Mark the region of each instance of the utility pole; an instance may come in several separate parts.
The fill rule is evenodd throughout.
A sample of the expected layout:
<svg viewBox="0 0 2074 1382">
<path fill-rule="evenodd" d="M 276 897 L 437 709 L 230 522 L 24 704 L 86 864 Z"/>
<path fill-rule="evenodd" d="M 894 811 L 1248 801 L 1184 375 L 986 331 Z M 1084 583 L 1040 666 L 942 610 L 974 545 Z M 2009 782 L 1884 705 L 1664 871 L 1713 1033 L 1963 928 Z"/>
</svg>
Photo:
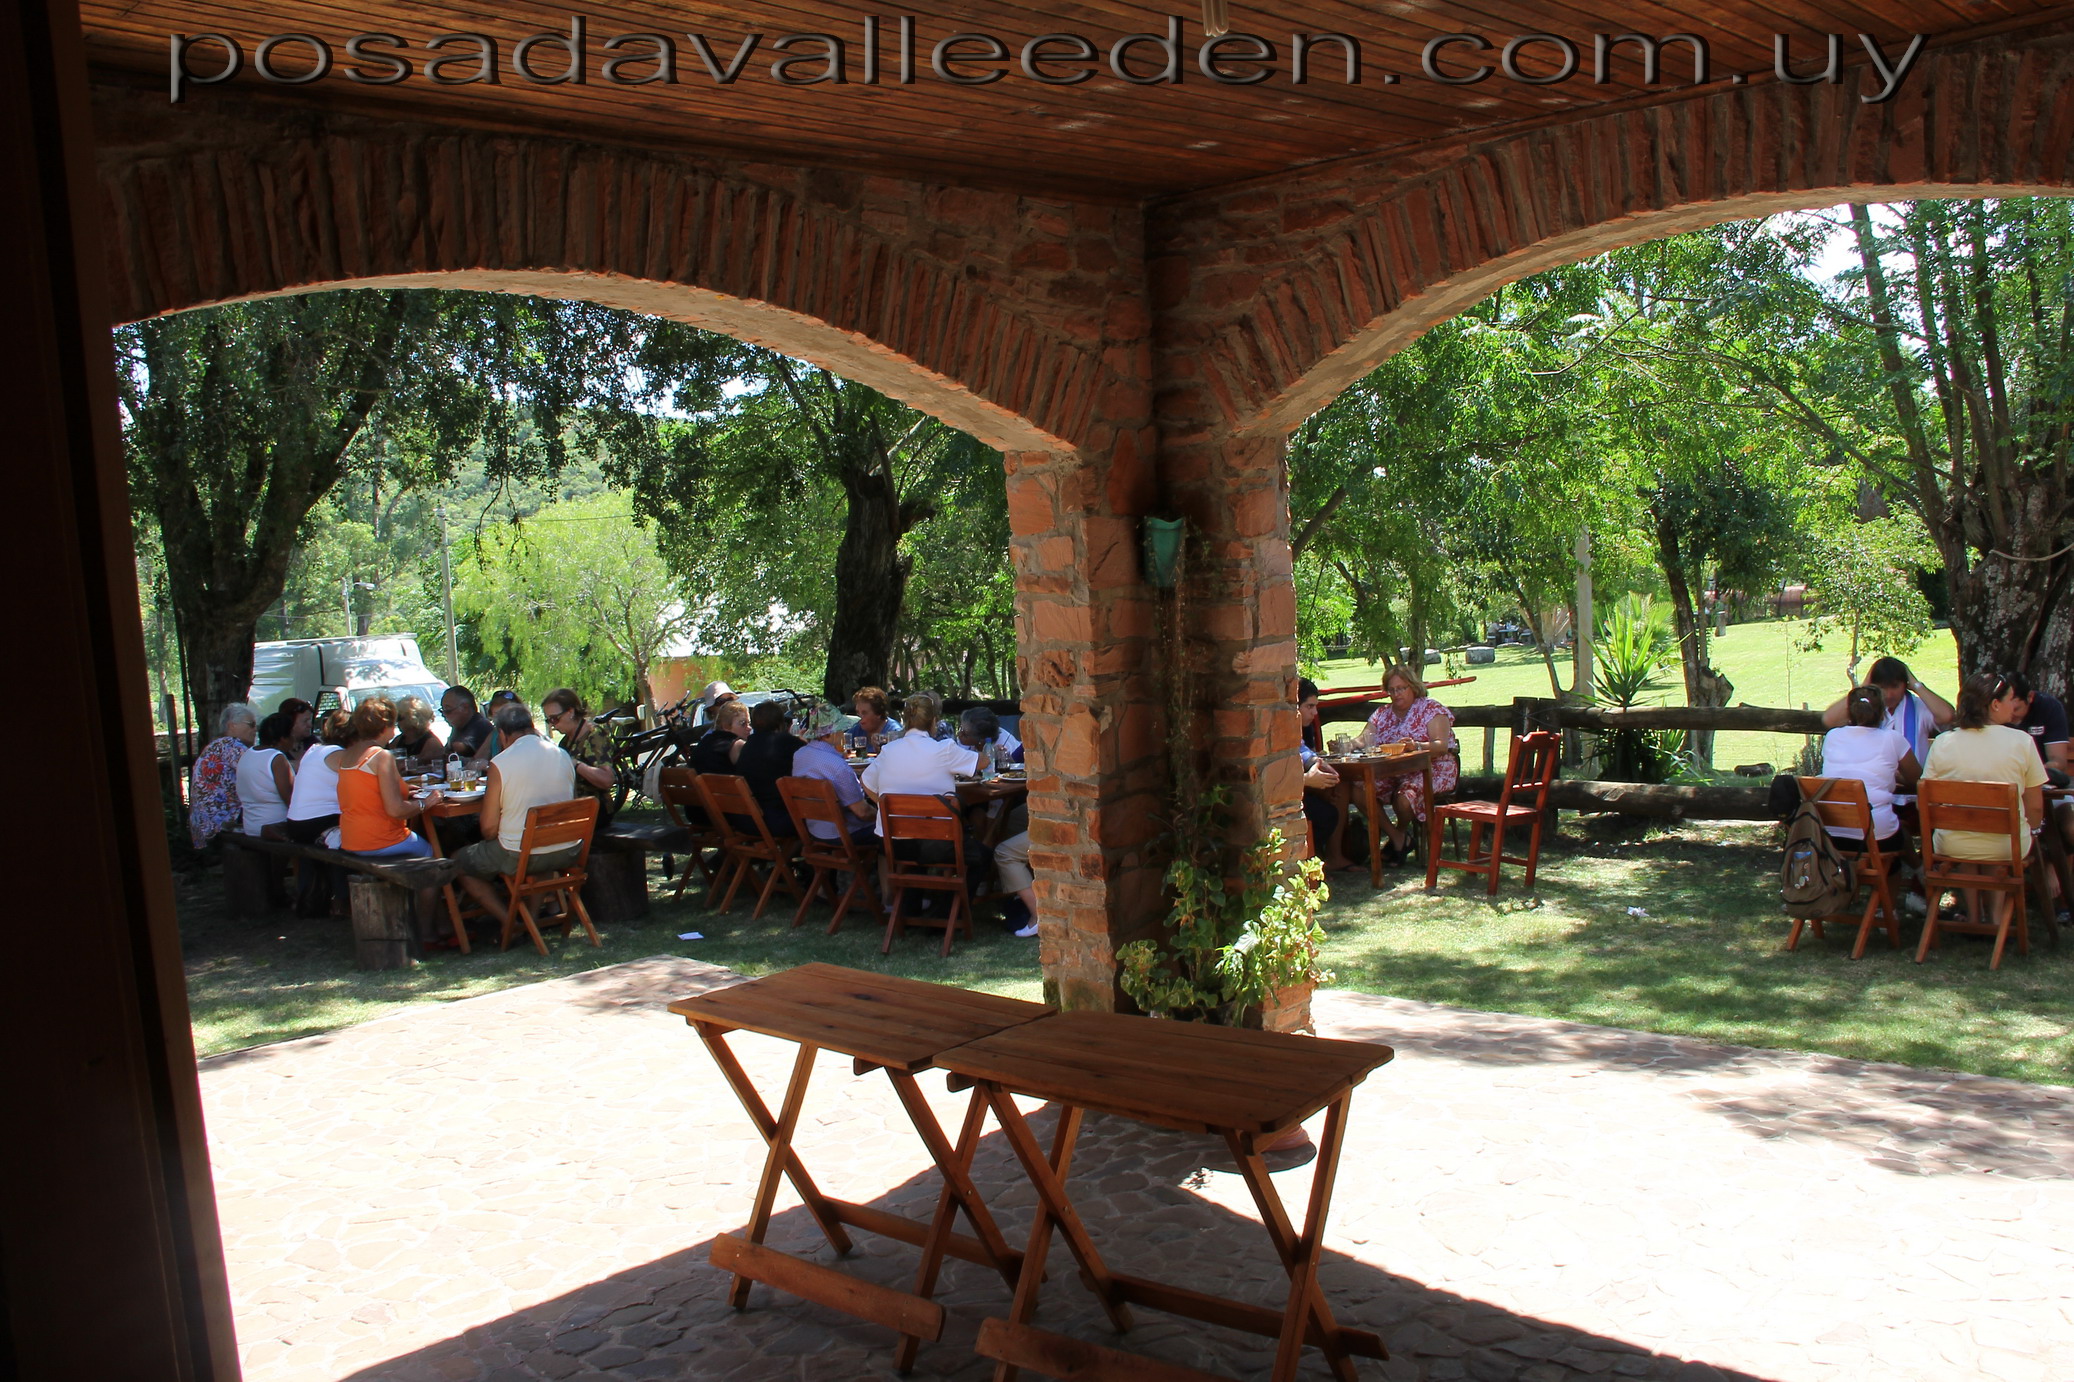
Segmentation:
<svg viewBox="0 0 2074 1382">
<path fill-rule="evenodd" d="M 355 632 L 352 602 L 352 574 L 349 568 L 341 576 L 341 595 L 344 618 L 344 634 L 351 637 Z"/>
<path fill-rule="evenodd" d="M 438 507 L 441 544 L 443 607 L 445 624 L 446 676 L 449 685 L 459 684 L 457 638 L 453 606 L 453 587 L 447 525 L 447 511 L 443 501 Z"/>
</svg>

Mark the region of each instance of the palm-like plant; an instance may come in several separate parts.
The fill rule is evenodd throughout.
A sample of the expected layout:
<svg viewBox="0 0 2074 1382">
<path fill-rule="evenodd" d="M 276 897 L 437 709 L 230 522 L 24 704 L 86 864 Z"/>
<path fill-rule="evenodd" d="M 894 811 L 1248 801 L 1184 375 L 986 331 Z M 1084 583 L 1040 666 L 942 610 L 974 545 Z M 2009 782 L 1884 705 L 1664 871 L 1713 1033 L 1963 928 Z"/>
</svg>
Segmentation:
<svg viewBox="0 0 2074 1382">
<path fill-rule="evenodd" d="M 1662 686 L 1661 675 L 1675 660 L 1675 642 L 1669 611 L 1648 596 L 1629 593 L 1615 603 L 1602 620 L 1594 642 L 1594 703 L 1621 710 L 1633 708 L 1644 693 Z M 1608 776 L 1615 780 L 1658 782 L 1666 780 L 1677 765 L 1675 757 L 1660 733 L 1623 727 L 1606 734 Z"/>
</svg>

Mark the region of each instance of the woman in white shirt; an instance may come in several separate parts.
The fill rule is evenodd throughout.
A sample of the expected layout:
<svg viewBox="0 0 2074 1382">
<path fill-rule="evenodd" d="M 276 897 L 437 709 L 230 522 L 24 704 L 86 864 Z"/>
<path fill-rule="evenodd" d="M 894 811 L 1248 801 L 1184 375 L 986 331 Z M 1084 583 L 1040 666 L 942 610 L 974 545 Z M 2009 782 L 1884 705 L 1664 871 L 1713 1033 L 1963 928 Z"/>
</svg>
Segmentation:
<svg viewBox="0 0 2074 1382">
<path fill-rule="evenodd" d="M 319 741 L 305 749 L 296 772 L 285 819 L 278 827 L 283 835 L 295 843 L 309 845 L 323 844 L 325 834 L 339 823 L 337 756 L 350 733 L 350 713 L 342 709 L 333 709 L 322 720 Z M 322 917 L 328 911 L 333 891 L 330 868 L 305 859 L 299 863 L 299 881 L 295 909 L 300 917 Z"/>
<path fill-rule="evenodd" d="M 294 777 L 289 755 L 293 751 L 296 733 L 294 716 L 278 713 L 268 716 L 259 726 L 257 747 L 240 757 L 237 771 L 239 799 L 243 807 L 243 832 L 249 836 L 283 837 L 278 828 L 269 834 L 267 827 L 279 827 L 287 818 Z"/>
<path fill-rule="evenodd" d="M 1862 781 L 1871 811 L 1874 835 L 1883 853 L 1905 856 L 1910 851 L 1893 806 L 1897 795 L 1913 791 L 1921 768 L 1905 735 L 1883 726 L 1886 713 L 1880 691 L 1870 684 L 1855 689 L 1845 699 L 1846 724 L 1828 731 L 1823 738 L 1822 776 Z M 1846 849 L 1863 849 L 1859 830 L 1834 826 L 1828 832 Z"/>
</svg>

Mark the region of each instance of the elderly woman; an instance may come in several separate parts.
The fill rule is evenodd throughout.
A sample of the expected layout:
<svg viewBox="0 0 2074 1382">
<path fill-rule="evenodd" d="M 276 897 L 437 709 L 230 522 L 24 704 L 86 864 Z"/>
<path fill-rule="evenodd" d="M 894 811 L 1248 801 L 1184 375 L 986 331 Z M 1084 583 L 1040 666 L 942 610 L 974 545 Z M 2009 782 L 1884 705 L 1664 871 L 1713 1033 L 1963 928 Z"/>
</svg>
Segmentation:
<svg viewBox="0 0 2074 1382">
<path fill-rule="evenodd" d="M 610 735 L 589 716 L 587 704 L 573 688 L 561 687 L 549 692 L 542 700 L 542 717 L 549 731 L 561 734 L 560 745 L 570 756 L 574 765 L 576 795 L 594 797 L 599 801 L 598 827 L 608 823 L 613 813 L 613 789 L 617 781 Z"/>
<path fill-rule="evenodd" d="M 440 758 L 446 749 L 444 743 L 432 727 L 435 716 L 433 706 L 421 696 L 405 696 L 395 703 L 397 737 L 388 745 L 397 756 L 428 760 Z"/>
<path fill-rule="evenodd" d="M 853 696 L 852 709 L 859 723 L 850 730 L 851 746 L 856 751 L 872 755 L 902 734 L 902 727 L 891 720 L 887 693 L 874 685 L 859 689 Z"/>
<path fill-rule="evenodd" d="M 192 844 L 198 849 L 207 845 L 216 835 L 236 825 L 241 817 L 241 803 L 237 790 L 237 773 L 240 760 L 257 738 L 258 721 L 251 706 L 238 702 L 225 705 L 218 717 L 219 736 L 198 754 L 190 774 L 189 821 Z"/>
<path fill-rule="evenodd" d="M 1430 697 L 1421 678 L 1406 665 L 1389 667 L 1383 684 L 1388 700 L 1371 717 L 1358 738 L 1365 749 L 1395 744 L 1450 750 L 1455 746 L 1452 717 L 1446 708 Z M 1394 866 L 1404 861 L 1410 831 L 1426 819 L 1428 807 L 1423 773 L 1378 778 L 1377 799 L 1384 804 L 1380 825 L 1388 835 L 1382 862 Z M 1437 756 L 1430 767 L 1434 792 L 1452 791 L 1459 778 L 1459 763 L 1451 753 Z"/>
</svg>

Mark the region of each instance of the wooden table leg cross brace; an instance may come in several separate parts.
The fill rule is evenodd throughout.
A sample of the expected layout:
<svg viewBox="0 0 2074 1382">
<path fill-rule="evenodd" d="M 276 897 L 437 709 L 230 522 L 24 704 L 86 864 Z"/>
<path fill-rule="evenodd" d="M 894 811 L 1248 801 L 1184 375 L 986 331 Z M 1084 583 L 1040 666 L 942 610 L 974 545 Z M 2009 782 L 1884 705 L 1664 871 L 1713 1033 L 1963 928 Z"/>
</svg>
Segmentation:
<svg viewBox="0 0 2074 1382">
<path fill-rule="evenodd" d="M 1304 1343 L 1319 1347 L 1336 1377 L 1355 1379 L 1354 1357 L 1387 1358 L 1379 1336 L 1337 1324 L 1318 1282 L 1318 1265 L 1353 1085 L 1393 1055 L 1389 1047 L 1091 1013 L 1065 1013 L 942 1054 L 937 1063 L 951 1073 L 954 1088 L 969 1082 L 980 1088 L 1039 1198 L 1010 1315 L 982 1323 L 977 1349 L 997 1361 L 996 1382 L 1012 1382 L 1022 1367 L 1057 1377 L 1138 1382 L 1219 1382 L 1207 1374 L 1033 1327 L 1044 1263 L 1054 1231 L 1062 1238 L 1117 1331 L 1129 1330 L 1133 1304 L 1277 1338 L 1274 1382 L 1293 1379 Z M 1091 1108 L 1171 1128 L 1220 1134 L 1234 1157 L 1291 1283 L 1287 1303 L 1280 1311 L 1109 1270 L 1071 1201 L 1065 1186 L 1084 1110 Z M 1259 1153 L 1262 1144 L 1321 1108 L 1325 1116 L 1303 1229 L 1293 1225 Z M 1017 1094 L 1047 1099 L 1060 1111 L 1048 1156 L 1014 1101 Z"/>
<path fill-rule="evenodd" d="M 1023 1255 L 1010 1248 L 969 1176 L 988 1106 L 982 1091 L 971 1094 L 956 1143 L 951 1142 L 916 1082 L 916 1072 L 928 1068 L 936 1051 L 1049 1014 L 1042 1005 L 822 965 L 810 965 L 671 1004 L 694 1027 L 768 1148 L 744 1234 L 716 1236 L 710 1253 L 714 1265 L 735 1274 L 728 1301 L 745 1308 L 754 1281 L 891 1328 L 899 1336 L 894 1365 L 903 1373 L 911 1367 L 921 1342 L 940 1339 L 945 1312 L 932 1298 L 944 1257 L 953 1256 L 992 1267 L 1012 1289 L 1019 1283 Z M 944 1182 L 933 1217 L 926 1224 L 888 1211 L 831 1197 L 817 1186 L 792 1145 L 817 1053 L 824 1048 L 852 1056 L 856 1075 L 883 1069 Z M 788 1180 L 838 1257 L 850 1252 L 852 1228 L 907 1242 L 923 1250 L 913 1291 L 902 1292 L 765 1246 L 780 1179 Z M 779 1112 L 774 1116 L 727 1042 L 730 1031 L 747 1030 L 799 1043 Z M 973 1232 L 955 1231 L 960 1211 Z"/>
</svg>

